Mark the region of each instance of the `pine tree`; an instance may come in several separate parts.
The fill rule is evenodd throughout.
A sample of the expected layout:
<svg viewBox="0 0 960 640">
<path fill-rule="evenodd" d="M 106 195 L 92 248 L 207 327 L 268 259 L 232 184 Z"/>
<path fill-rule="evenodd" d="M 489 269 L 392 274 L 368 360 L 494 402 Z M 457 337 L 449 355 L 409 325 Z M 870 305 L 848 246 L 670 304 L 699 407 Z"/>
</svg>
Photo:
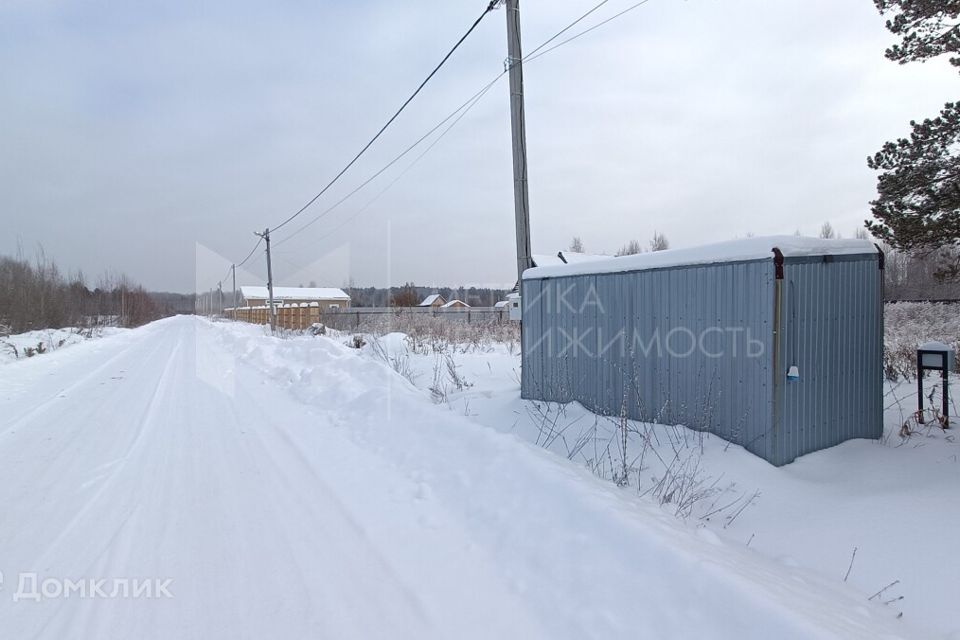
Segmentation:
<svg viewBox="0 0 960 640">
<path fill-rule="evenodd" d="M 960 247 L 960 102 L 946 103 L 938 117 L 921 122 L 911 121 L 911 137 L 885 143 L 881 150 L 867 160 L 869 168 L 882 172 L 878 178 L 878 198 L 870 203 L 874 220 L 865 222 L 868 230 L 877 238 L 902 251 L 941 255 L 937 271 L 941 278 L 960 279 L 960 260 L 943 256 L 957 256 L 957 252 L 936 250 L 947 246 Z M 960 0 L 873 0 L 881 14 L 894 14 L 886 23 L 888 29 L 902 40 L 885 51 L 886 58 L 901 63 L 927 60 L 945 54 L 957 54 L 949 58 L 951 64 L 960 68 Z"/>
</svg>

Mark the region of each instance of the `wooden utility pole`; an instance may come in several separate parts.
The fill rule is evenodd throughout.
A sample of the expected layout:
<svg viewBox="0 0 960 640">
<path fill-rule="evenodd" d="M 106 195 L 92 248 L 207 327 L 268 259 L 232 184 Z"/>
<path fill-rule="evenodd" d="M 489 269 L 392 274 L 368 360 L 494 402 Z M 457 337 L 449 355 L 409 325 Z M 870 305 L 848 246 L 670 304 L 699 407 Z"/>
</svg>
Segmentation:
<svg viewBox="0 0 960 640">
<path fill-rule="evenodd" d="M 219 306 L 218 311 L 218 315 L 221 316 L 223 315 L 223 301 L 222 282 L 218 282 L 218 301 Z"/>
<path fill-rule="evenodd" d="M 517 254 L 518 284 L 522 276 L 523 271 L 533 266 L 531 251 L 525 127 L 522 64 L 522 54 L 518 0 L 505 0 L 506 10 L 508 54 L 512 141 Z"/>
<path fill-rule="evenodd" d="M 236 264 L 231 265 L 232 277 L 232 287 L 233 291 L 232 300 L 232 317 L 235 322 L 237 315 L 237 306 L 236 283 Z"/>
</svg>

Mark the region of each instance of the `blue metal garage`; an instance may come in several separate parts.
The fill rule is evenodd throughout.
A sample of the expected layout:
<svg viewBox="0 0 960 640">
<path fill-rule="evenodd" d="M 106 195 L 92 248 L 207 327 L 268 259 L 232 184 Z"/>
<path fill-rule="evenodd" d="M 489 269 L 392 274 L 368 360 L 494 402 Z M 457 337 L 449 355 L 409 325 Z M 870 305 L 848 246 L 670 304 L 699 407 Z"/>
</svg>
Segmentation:
<svg viewBox="0 0 960 640">
<path fill-rule="evenodd" d="M 739 445 L 779 467 L 797 457 L 854 438 L 878 438 L 882 435 L 883 257 L 867 240 L 828 240 L 777 236 L 745 239 L 693 249 L 671 250 L 581 263 L 528 269 L 522 279 L 522 397 L 559 402 L 577 401 L 598 414 L 625 415 L 637 420 L 676 424 L 710 432 Z"/>
</svg>

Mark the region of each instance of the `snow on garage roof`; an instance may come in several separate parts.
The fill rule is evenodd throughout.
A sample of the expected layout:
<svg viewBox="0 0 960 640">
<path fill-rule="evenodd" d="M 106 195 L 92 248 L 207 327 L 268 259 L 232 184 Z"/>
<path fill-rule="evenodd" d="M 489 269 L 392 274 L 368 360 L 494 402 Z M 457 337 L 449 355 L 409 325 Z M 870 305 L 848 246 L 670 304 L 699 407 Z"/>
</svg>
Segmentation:
<svg viewBox="0 0 960 640">
<path fill-rule="evenodd" d="M 566 264 L 532 268 L 523 272 L 523 279 L 530 279 L 600 273 L 622 272 L 679 266 L 767 259 L 773 259 L 772 248 L 777 247 L 785 257 L 797 257 L 827 255 L 858 255 L 876 253 L 878 249 L 867 239 L 821 239 L 786 235 L 747 238 L 689 248 L 667 250 Z"/>
<path fill-rule="evenodd" d="M 349 295 L 339 288 L 293 287 L 274 287 L 274 300 L 292 299 L 297 300 L 350 300 Z M 254 286 L 244 285 L 239 288 L 244 298 L 267 299 L 269 295 L 267 286 Z"/>
<path fill-rule="evenodd" d="M 545 254 L 535 254 L 532 256 L 534 264 L 539 267 L 569 264 L 596 260 L 609 259 L 613 257 L 608 255 L 591 254 L 567 251 L 560 251 L 556 254 L 551 255 Z"/>
</svg>

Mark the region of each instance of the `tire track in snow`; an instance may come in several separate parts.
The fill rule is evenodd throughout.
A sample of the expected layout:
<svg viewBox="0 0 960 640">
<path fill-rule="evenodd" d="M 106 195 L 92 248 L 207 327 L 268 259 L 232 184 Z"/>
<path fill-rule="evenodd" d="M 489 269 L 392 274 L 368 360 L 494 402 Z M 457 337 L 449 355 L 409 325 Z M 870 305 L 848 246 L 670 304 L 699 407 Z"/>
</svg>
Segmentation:
<svg viewBox="0 0 960 640">
<path fill-rule="evenodd" d="M 88 386 L 91 381 L 95 379 L 99 381 L 102 374 L 116 364 L 118 360 L 130 357 L 130 345 L 125 344 L 105 361 L 89 370 L 84 370 L 83 374 L 73 381 L 49 395 L 29 398 L 31 407 L 21 414 L 13 417 L 7 427 L 0 431 L 0 438 L 28 422 L 60 408 L 56 400 L 66 395 L 71 398 L 78 390 Z M 10 404 L 12 400 L 21 400 L 21 398 L 15 397 L 8 400 L 3 404 Z M 151 356 L 160 350 L 159 345 L 151 352 Z M 9 367 L 15 367 L 18 363 L 12 363 L 4 366 Z M 134 343 L 133 348 L 139 347 L 141 343 Z M 116 336 L 115 339 L 125 338 L 128 336 Z M 9 374 L 12 370 L 7 370 L 3 372 Z M 74 369 L 78 368 L 74 365 Z"/>
<path fill-rule="evenodd" d="M 137 424 L 137 434 L 124 455 L 118 460 L 112 462 L 112 470 L 101 482 L 94 495 L 87 499 L 82 506 L 33 564 L 39 567 L 48 566 L 51 557 L 79 524 L 101 501 L 122 475 L 134 454 L 142 448 L 145 438 L 156 426 L 151 418 L 160 397 L 168 390 L 171 379 L 168 375 L 174 364 L 180 349 L 177 343 L 170 352 L 140 419 L 130 424 Z M 104 553 L 109 549 L 109 544 L 104 544 Z M 121 522 L 126 522 L 128 515 Z"/>
</svg>

